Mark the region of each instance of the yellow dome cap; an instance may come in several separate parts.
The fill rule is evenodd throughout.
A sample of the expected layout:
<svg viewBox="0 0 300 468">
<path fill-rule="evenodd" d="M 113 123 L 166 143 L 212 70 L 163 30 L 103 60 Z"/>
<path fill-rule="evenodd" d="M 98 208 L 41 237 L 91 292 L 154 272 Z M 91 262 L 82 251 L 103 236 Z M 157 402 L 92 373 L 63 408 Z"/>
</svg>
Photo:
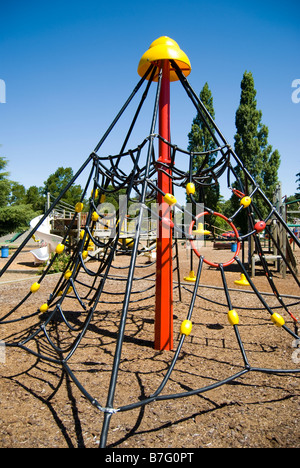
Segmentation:
<svg viewBox="0 0 300 468">
<path fill-rule="evenodd" d="M 138 67 L 138 73 L 141 77 L 145 74 L 150 64 L 151 63 L 155 63 L 161 60 L 174 60 L 177 64 L 185 76 L 189 75 L 191 71 L 191 65 L 189 60 L 187 56 L 180 48 L 177 42 L 166 36 L 162 36 L 154 41 L 150 46 L 150 48 L 145 52 L 140 61 Z M 171 66 L 170 71 L 170 81 L 177 81 L 178 79 L 177 74 Z M 154 77 L 154 81 L 158 81 L 158 74 Z M 148 77 L 149 80 L 149 74 Z"/>
</svg>

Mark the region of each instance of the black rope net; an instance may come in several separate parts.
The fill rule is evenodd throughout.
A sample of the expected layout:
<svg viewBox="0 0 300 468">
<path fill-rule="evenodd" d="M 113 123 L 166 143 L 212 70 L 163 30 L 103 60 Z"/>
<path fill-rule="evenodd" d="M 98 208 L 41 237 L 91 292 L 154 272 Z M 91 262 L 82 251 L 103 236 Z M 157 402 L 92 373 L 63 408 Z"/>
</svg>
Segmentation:
<svg viewBox="0 0 300 468">
<path fill-rule="evenodd" d="M 161 83 L 161 74 L 158 81 L 149 135 L 135 149 L 128 149 L 128 142 L 151 85 L 156 69 L 152 65 L 139 83 L 99 143 L 70 182 L 1 271 L 0 277 L 5 274 L 33 235 L 50 215 L 70 188 L 84 172 L 88 171 L 85 187 L 63 238 L 43 273 L 31 286 L 26 295 L 8 310 L 5 304 L 5 295 L 2 300 L 0 322 L 1 338 L 7 346 L 17 347 L 52 365 L 61 366 L 91 404 L 104 415 L 100 446 L 106 447 L 111 417 L 116 414 L 143 407 L 149 403 L 162 400 L 170 400 L 200 394 L 236 380 L 250 372 L 274 374 L 298 373 L 297 364 L 283 368 L 263 368 L 256 365 L 255 354 L 248 353 L 247 333 L 239 333 L 244 320 L 254 308 L 258 316 L 250 319 L 250 327 L 265 319 L 274 324 L 270 346 L 275 345 L 273 335 L 281 342 L 284 332 L 289 343 L 299 340 L 297 314 L 299 310 L 299 281 L 295 269 L 286 256 L 271 226 L 276 223 L 293 242 L 296 249 L 300 247 L 299 240 L 273 205 L 267 198 L 228 143 L 176 64 L 172 63 L 184 88 L 216 143 L 215 149 L 205 153 L 190 153 L 165 140 L 155 132 Z M 169 226 L 173 233 L 174 273 L 173 293 L 178 300 L 176 346 L 166 361 L 157 360 L 163 375 L 157 386 L 148 392 L 143 385 L 139 387 L 140 394 L 132 396 L 130 390 L 121 390 L 128 398 L 125 404 L 116 392 L 120 372 L 133 372 L 127 358 L 122 362 L 122 350 L 125 343 L 142 344 L 152 350 L 153 344 L 149 334 L 143 334 L 146 323 L 153 329 L 153 305 L 149 308 L 149 301 L 155 304 L 155 270 L 156 226 L 158 222 L 166 222 L 164 215 L 153 208 L 159 192 L 157 179 L 158 171 L 164 171 L 171 179 L 174 190 L 187 189 L 192 207 L 190 211 L 176 201 L 174 194 L 162 194 L 173 211 L 189 217 L 188 227 L 175 221 Z M 220 379 L 210 375 L 208 365 L 206 378 L 200 378 L 201 361 L 199 348 L 214 344 L 214 338 L 204 337 L 202 330 L 204 325 L 195 310 L 200 307 L 211 312 L 211 328 L 220 327 L 220 314 L 228 316 L 229 326 L 237 345 L 233 363 L 228 362 Z M 215 217 L 221 218 L 233 232 L 236 249 L 229 260 L 219 263 L 205 257 L 197 243 L 197 227 L 201 222 L 204 227 L 204 215 L 209 227 Z M 197 214 L 193 208 L 196 204 L 194 194 L 216 184 L 223 175 L 227 176 L 228 185 L 240 201 L 237 211 L 228 218 L 206 206 Z M 102 145 L 148 77 L 147 85 L 119 153 L 115 155 L 102 154 Z M 278 257 L 294 285 L 295 295 L 289 296 L 279 290 L 265 255 L 260 234 L 264 230 L 276 247 Z M 100 382 L 95 391 L 91 391 L 81 380 L 84 365 L 76 357 L 84 343 L 88 343 L 97 340 L 99 352 L 97 372 L 92 377 Z M 259 291 L 240 256 L 243 246 L 252 239 L 264 273 L 271 291 L 265 294 Z M 239 293 L 227 282 L 227 271 L 233 266 L 241 273 L 249 287 L 245 293 L 255 298 L 255 306 L 239 307 Z M 181 277 L 178 247 L 183 241 L 187 244 L 191 262 L 191 276 L 184 282 Z M 77 243 L 70 248 L 70 237 L 78 222 L 85 198 L 89 198 L 89 209 Z M 205 275 L 205 267 L 213 268 L 222 281 L 222 287 L 202 286 L 201 281 Z M 171 165 L 157 164 L 157 142 L 162 141 L 170 147 Z M 67 250 L 69 254 L 68 260 L 60 277 L 50 275 L 52 264 Z M 249 232 L 242 236 L 235 226 L 236 217 L 243 211 L 247 211 Z M 168 386 L 185 358 L 187 362 L 182 373 L 182 380 L 172 392 Z M 122 193 L 118 208 L 107 213 L 107 201 L 111 195 Z M 110 355 L 111 366 L 101 366 L 101 348 Z M 193 171 L 193 157 L 203 156 L 203 165 L 197 172 Z M 183 171 L 174 165 L 178 153 L 185 162 Z M 207 167 L 206 160 L 213 151 L 216 161 L 213 167 Z M 148 359 L 147 351 L 141 351 L 137 365 L 143 367 L 143 359 Z M 267 213 L 263 219 L 259 208 L 263 203 Z M 148 262 L 140 261 L 141 255 L 148 255 Z M 123 253 L 126 262 L 115 261 Z M 20 332 L 16 324 L 24 324 Z M 129 210 L 135 214 L 128 219 Z"/>
</svg>

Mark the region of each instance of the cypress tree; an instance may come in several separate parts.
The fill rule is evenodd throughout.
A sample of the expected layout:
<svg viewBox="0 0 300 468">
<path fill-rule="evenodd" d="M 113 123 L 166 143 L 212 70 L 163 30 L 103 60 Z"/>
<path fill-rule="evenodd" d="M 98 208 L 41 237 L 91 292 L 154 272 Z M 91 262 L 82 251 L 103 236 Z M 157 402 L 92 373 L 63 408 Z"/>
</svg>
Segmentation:
<svg viewBox="0 0 300 468">
<path fill-rule="evenodd" d="M 237 132 L 234 138 L 235 142 L 235 151 L 252 176 L 258 183 L 262 182 L 261 174 L 262 174 L 263 165 L 262 158 L 260 157 L 260 147 L 258 137 L 258 129 L 262 116 L 262 112 L 256 108 L 257 104 L 256 97 L 256 91 L 254 87 L 254 80 L 251 72 L 245 72 L 241 84 L 241 95 L 239 108 L 237 109 L 235 122 Z M 237 167 L 237 172 L 244 185 L 247 185 L 242 170 Z"/>
<path fill-rule="evenodd" d="M 300 192 L 300 172 L 296 174 L 296 182 L 298 185 L 296 191 L 296 192 Z M 300 198 L 300 193 L 296 193 L 296 197 L 299 198 Z"/>
<path fill-rule="evenodd" d="M 235 151 L 256 182 L 272 202 L 273 195 L 278 179 L 278 171 L 280 164 L 280 156 L 278 150 L 273 151 L 272 147 L 268 142 L 268 127 L 262 124 L 262 112 L 257 109 L 256 92 L 254 85 L 254 80 L 251 72 L 245 71 L 241 84 L 241 95 L 239 108 L 237 109 L 235 122 L 237 131 L 235 138 Z M 236 171 L 242 182 L 248 196 L 254 187 L 249 187 L 243 171 L 238 167 Z M 247 214 L 244 210 L 238 218 L 239 226 L 243 232 L 247 232 Z M 256 198 L 255 203 L 263 218 L 267 213 L 267 209 L 261 199 Z M 236 208 L 237 204 L 236 196 L 232 196 L 232 201 L 233 207 Z M 240 188 L 236 184 L 235 188 Z"/>
</svg>

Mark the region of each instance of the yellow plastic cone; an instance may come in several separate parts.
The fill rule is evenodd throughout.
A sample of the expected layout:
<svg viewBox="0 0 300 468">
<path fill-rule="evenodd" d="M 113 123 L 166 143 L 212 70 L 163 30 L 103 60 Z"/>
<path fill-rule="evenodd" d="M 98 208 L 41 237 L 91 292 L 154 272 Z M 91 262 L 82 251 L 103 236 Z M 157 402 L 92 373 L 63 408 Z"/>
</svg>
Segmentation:
<svg viewBox="0 0 300 468">
<path fill-rule="evenodd" d="M 243 274 L 241 274 L 240 280 L 236 280 L 234 283 L 237 285 L 244 286 L 250 286 L 250 284 L 247 280 L 245 275 Z"/>
<path fill-rule="evenodd" d="M 191 270 L 189 274 L 189 276 L 185 277 L 184 278 L 185 281 L 190 282 L 194 282 L 196 281 L 196 277 L 194 271 Z"/>
</svg>

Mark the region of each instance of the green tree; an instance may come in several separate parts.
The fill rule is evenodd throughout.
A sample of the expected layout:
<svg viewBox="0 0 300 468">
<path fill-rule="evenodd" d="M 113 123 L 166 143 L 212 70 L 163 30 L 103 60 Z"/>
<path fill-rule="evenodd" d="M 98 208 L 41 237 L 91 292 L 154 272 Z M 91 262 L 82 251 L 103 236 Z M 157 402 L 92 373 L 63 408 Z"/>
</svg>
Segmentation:
<svg viewBox="0 0 300 468">
<path fill-rule="evenodd" d="M 65 167 L 59 167 L 56 172 L 50 175 L 47 180 L 44 184 L 44 196 L 49 192 L 51 193 L 52 197 L 57 198 L 73 177 L 73 171 L 71 167 L 63 168 Z M 80 185 L 72 185 L 65 195 L 62 199 L 67 203 L 73 206 L 80 200 L 82 193 L 82 189 Z"/>
<path fill-rule="evenodd" d="M 9 200 L 9 204 L 12 205 L 16 205 L 25 204 L 26 195 L 26 191 L 25 187 L 17 182 L 16 182 L 11 181 L 11 188 Z"/>
<path fill-rule="evenodd" d="M 26 192 L 26 204 L 31 205 L 33 210 L 38 211 L 44 211 L 46 199 L 43 194 L 43 189 L 42 187 L 30 186 Z"/>
<path fill-rule="evenodd" d="M 1 157 L 0 158 L 0 208 L 7 205 L 9 201 L 9 197 L 11 188 L 10 181 L 8 180 L 9 172 L 3 171 L 6 167 L 8 162 L 5 158 Z"/>
<path fill-rule="evenodd" d="M 257 110 L 256 91 L 254 87 L 254 80 L 251 72 L 245 72 L 241 84 L 241 95 L 239 108 L 237 109 L 235 122 L 237 132 L 234 138 L 235 140 L 235 151 L 245 166 L 258 183 L 262 183 L 262 178 L 263 162 L 261 157 L 257 157 L 260 155 L 260 146 L 258 136 L 259 127 L 262 116 L 262 112 Z M 246 183 L 243 172 L 239 167 L 237 170 L 238 174 L 244 184 L 246 185 Z M 263 137 L 263 132 L 260 136 Z"/>
<path fill-rule="evenodd" d="M 32 210 L 31 206 L 27 205 L 16 205 L 14 206 L 8 206 L 0 208 L 0 235 L 4 235 L 10 233 L 26 230 L 29 228 L 29 224 L 32 219 L 37 216 L 37 213 Z"/>
<path fill-rule="evenodd" d="M 193 120 L 190 133 L 188 135 L 188 151 L 193 152 L 204 152 L 213 150 L 216 148 L 216 144 L 210 132 L 205 125 L 199 113 L 196 116 Z M 205 187 L 204 196 L 199 192 L 194 195 L 195 201 L 198 203 L 203 203 L 212 209 L 216 209 L 217 207 L 220 195 L 218 184 L 214 184 L 207 187 Z M 203 103 L 213 119 L 215 114 L 212 94 L 207 83 L 206 82 L 200 93 L 200 98 Z M 205 156 L 195 155 L 193 159 L 193 173 L 196 173 L 202 166 L 205 161 Z M 215 163 L 215 154 L 210 154 L 207 158 L 204 168 L 212 167 Z"/>
<path fill-rule="evenodd" d="M 2 235 L 14 232 L 28 229 L 30 220 L 39 214 L 35 211 L 31 205 L 26 204 L 26 191 L 24 186 L 16 182 L 9 180 L 9 172 L 5 171 L 8 161 L 4 158 L 0 156 L 0 235 Z"/>
<path fill-rule="evenodd" d="M 262 176 L 262 188 L 267 196 L 269 200 L 273 201 L 273 196 L 276 186 L 278 182 L 278 172 L 280 165 L 280 155 L 277 149 L 273 151 L 272 146 L 268 142 L 268 136 L 269 130 L 265 125 L 261 125 L 258 135 L 258 140 L 260 145 L 260 149 L 263 163 Z"/>
<path fill-rule="evenodd" d="M 280 164 L 280 156 L 278 150 L 273 151 L 272 147 L 268 142 L 268 127 L 262 124 L 262 112 L 257 109 L 256 91 L 254 85 L 253 73 L 245 71 L 241 84 L 241 93 L 240 104 L 236 114 L 236 120 L 235 151 L 248 171 L 262 190 L 268 197 L 272 201 L 274 191 L 278 180 L 278 171 Z M 249 187 L 249 182 L 241 168 L 237 166 L 236 171 L 248 195 L 253 187 Z M 244 209 L 238 217 L 238 223 L 244 233 L 247 229 L 247 214 Z M 262 200 L 256 198 L 255 203 L 263 217 L 267 215 L 267 209 Z M 237 197 L 233 195 L 232 200 L 233 210 L 238 206 Z M 234 188 L 240 188 L 237 184 Z"/>
</svg>

